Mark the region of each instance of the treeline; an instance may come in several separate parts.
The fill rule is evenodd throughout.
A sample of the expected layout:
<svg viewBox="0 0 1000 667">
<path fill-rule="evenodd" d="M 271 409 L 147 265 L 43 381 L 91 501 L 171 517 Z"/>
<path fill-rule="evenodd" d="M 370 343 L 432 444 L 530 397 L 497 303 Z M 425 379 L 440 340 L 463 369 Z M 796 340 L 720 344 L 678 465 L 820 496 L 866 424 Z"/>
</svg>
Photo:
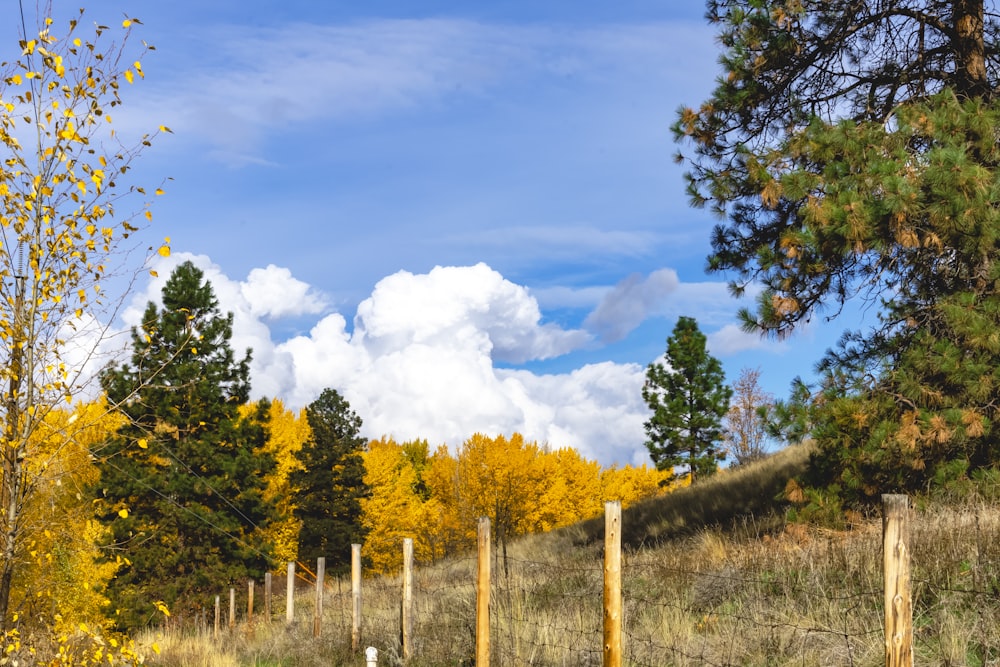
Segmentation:
<svg viewBox="0 0 1000 667">
<path fill-rule="evenodd" d="M 605 500 L 620 499 L 626 505 L 670 491 L 672 474 L 647 466 L 616 466 L 605 468 L 571 448 L 551 449 L 514 433 L 510 436 L 474 434 L 453 451 L 443 444 L 431 450 L 427 439 L 398 442 L 389 436 L 365 442 L 362 451 L 364 494 L 359 500 L 359 532 L 345 523 L 338 553 L 325 553 L 329 570 L 348 566 L 349 543 L 363 539 L 367 570 L 380 573 L 391 572 L 401 566 L 401 546 L 403 537 L 413 538 L 416 561 L 427 562 L 466 552 L 475 547 L 477 518 L 488 515 L 499 540 L 549 530 L 601 514 Z M 269 494 L 279 503 L 281 518 L 268 533 L 278 563 L 300 557 L 311 545 L 300 540 L 303 516 L 296 517 L 294 501 L 297 492 L 288 481 L 304 471 L 298 457 L 302 443 L 309 443 L 310 429 L 304 410 L 298 413 L 286 409 L 280 400 L 270 402 L 271 437 L 268 444 L 279 462 L 268 480 Z M 325 536 L 333 543 L 337 535 Z"/>
</svg>

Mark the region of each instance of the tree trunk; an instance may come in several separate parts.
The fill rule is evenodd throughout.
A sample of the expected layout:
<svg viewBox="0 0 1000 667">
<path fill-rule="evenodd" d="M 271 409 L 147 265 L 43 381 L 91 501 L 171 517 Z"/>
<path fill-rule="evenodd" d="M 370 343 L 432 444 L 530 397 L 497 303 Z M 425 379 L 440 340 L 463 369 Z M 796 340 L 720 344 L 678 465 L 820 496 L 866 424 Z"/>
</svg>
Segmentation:
<svg viewBox="0 0 1000 667">
<path fill-rule="evenodd" d="M 954 3 L 953 16 L 955 63 L 955 92 L 961 98 L 985 98 L 991 95 L 985 62 L 984 25 L 984 7 L 983 0 L 956 0 Z"/>
<path fill-rule="evenodd" d="M 25 280 L 24 276 L 16 276 L 13 331 L 14 339 L 10 347 L 9 382 L 3 438 L 3 477 L 0 481 L 0 501 L 4 505 L 0 510 L 5 514 L 3 518 L 3 561 L 0 567 L 0 632 L 5 633 L 9 630 L 8 621 L 9 604 L 14 572 L 21 516 L 22 472 L 25 444 L 20 433 L 22 406 L 21 390 L 24 384 L 23 354 L 25 337 L 23 323 Z"/>
</svg>

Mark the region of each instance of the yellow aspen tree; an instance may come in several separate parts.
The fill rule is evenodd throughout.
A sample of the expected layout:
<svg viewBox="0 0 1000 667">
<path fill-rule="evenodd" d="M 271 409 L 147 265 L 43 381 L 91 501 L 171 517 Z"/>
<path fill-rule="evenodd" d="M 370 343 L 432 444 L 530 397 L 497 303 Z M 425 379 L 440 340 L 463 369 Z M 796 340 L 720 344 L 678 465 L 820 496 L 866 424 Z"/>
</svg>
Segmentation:
<svg viewBox="0 0 1000 667">
<path fill-rule="evenodd" d="M 364 546 L 364 552 L 372 571 L 380 574 L 398 571 L 402 565 L 402 543 L 404 538 L 413 538 L 415 560 L 419 562 L 433 561 L 433 529 L 441 512 L 440 503 L 434 498 L 421 498 L 420 490 L 422 479 L 407 452 L 411 443 L 399 444 L 389 437 L 371 441 L 363 456 L 365 467 L 365 482 L 371 490 L 370 496 L 361 500 L 363 522 L 367 530 Z"/>
<path fill-rule="evenodd" d="M 113 28 L 96 26 L 91 34 L 81 34 L 82 13 L 59 33 L 49 18 L 24 37 L 0 67 L 0 316 L 0 602 L 0 632 L 13 628 L 11 593 L 15 580 L 32 561 L 25 513 L 52 482 L 52 468 L 30 465 L 40 445 L 57 451 L 70 445 L 70 439 L 46 432 L 46 420 L 53 409 L 85 394 L 99 345 L 107 335 L 107 325 L 125 297 L 106 289 L 111 274 L 128 279 L 128 255 L 122 242 L 150 221 L 149 198 L 154 194 L 130 183 L 130 170 L 143 149 L 166 127 L 138 137 L 116 135 L 112 117 L 121 103 L 120 88 L 139 83 L 144 76 L 141 59 L 149 47 L 132 43 L 137 21 L 129 18 Z M 148 253 L 170 254 L 168 245 Z"/>
<path fill-rule="evenodd" d="M 437 517 L 430 517 L 433 521 L 433 530 L 429 531 L 432 559 L 438 559 L 463 552 L 475 545 L 475 529 L 469 527 L 467 513 L 462 510 L 461 497 L 457 489 L 458 462 L 446 445 L 440 445 L 430 457 L 428 466 L 424 474 L 424 481 L 432 498 L 436 500 L 440 509 Z"/>
<path fill-rule="evenodd" d="M 531 519 L 546 482 L 537 461 L 540 455 L 540 449 L 537 443 L 525 441 L 521 434 L 515 433 L 509 438 L 501 435 L 491 438 L 482 434 L 475 434 L 464 442 L 458 451 L 455 484 L 458 510 L 470 539 L 474 536 L 478 518 L 484 516 L 490 518 L 494 539 L 504 552 L 509 539 L 531 532 Z"/>
<path fill-rule="evenodd" d="M 275 465 L 272 471 L 266 476 L 265 499 L 274 502 L 278 513 L 278 518 L 263 529 L 266 541 L 272 545 L 274 561 L 279 564 L 297 560 L 298 535 L 301 522 L 294 517 L 289 477 L 292 471 L 302 467 L 296 455 L 310 435 L 310 428 L 303 409 L 297 412 L 287 409 L 281 399 L 272 399 L 269 404 L 267 434 L 265 450 L 274 457 Z M 248 404 L 241 407 L 241 416 L 248 418 L 256 407 Z"/>
<path fill-rule="evenodd" d="M 571 448 L 561 448 L 553 451 L 542 452 L 536 464 L 542 479 L 546 480 L 537 506 L 533 532 L 545 531 L 564 526 L 598 515 L 603 511 L 600 482 L 601 467 L 597 462 L 586 459 L 576 450 Z"/>
<path fill-rule="evenodd" d="M 48 411 L 36 434 L 40 441 L 24 464 L 34 477 L 49 479 L 51 483 L 41 488 L 24 513 L 24 531 L 31 558 L 12 590 L 12 596 L 22 618 L 30 619 L 49 614 L 53 608 L 59 613 L 53 629 L 58 633 L 75 631 L 81 623 L 98 626 L 107 624 L 103 611 L 108 602 L 104 592 L 105 583 L 115 574 L 116 564 L 100 557 L 99 542 L 105 530 L 93 518 L 91 498 L 87 492 L 99 475 L 90 455 L 91 448 L 99 445 L 121 425 L 123 418 L 101 399 L 90 403 L 80 403 L 71 408 Z"/>
</svg>

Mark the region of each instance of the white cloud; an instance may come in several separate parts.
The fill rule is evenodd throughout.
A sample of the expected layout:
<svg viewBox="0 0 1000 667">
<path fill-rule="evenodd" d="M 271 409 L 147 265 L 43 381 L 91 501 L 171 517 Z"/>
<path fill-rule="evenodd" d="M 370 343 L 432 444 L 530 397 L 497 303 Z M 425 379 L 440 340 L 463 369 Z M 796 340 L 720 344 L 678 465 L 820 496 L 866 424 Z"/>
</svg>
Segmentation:
<svg viewBox="0 0 1000 667">
<path fill-rule="evenodd" d="M 334 312 L 322 317 L 308 334 L 276 342 L 264 320 L 278 312 L 303 313 L 316 305 L 308 289 L 277 266 L 255 271 L 244 281 L 231 280 L 208 257 L 176 253 L 157 265 L 158 276 L 134 300 L 124 319 L 134 326 L 147 300 L 157 301 L 170 270 L 186 259 L 200 267 L 212 284 L 222 311 L 234 312 L 234 351 L 253 347 L 252 375 L 254 396 L 278 397 L 294 408 L 309 404 L 326 387 L 339 389 L 362 418 L 366 437 L 390 435 L 399 439 L 426 438 L 432 443 L 456 446 L 476 432 L 502 435 L 520 431 L 526 438 L 557 447 L 570 446 L 603 463 L 647 462 L 642 425 L 646 410 L 640 395 L 644 369 L 634 364 L 603 363 L 587 365 L 568 373 L 540 375 L 524 370 L 495 368 L 494 360 L 527 360 L 561 354 L 589 341 L 587 334 L 543 324 L 537 303 L 524 287 L 515 285 L 484 264 L 467 267 L 438 267 L 426 274 L 397 273 L 378 282 L 370 297 L 359 305 L 352 332 L 342 314 Z M 281 311 L 261 306 L 272 301 L 247 297 L 260 294 L 260 279 L 272 275 L 282 284 L 298 285 Z"/>
<path fill-rule="evenodd" d="M 648 407 L 642 402 L 641 393 L 645 369 L 637 364 L 621 364 L 604 362 L 584 366 L 567 374 L 555 375 L 536 375 L 524 370 L 500 371 L 516 400 L 520 399 L 528 428 L 531 432 L 545 434 L 534 437 L 555 447 L 575 447 L 583 456 L 604 462 L 649 463 L 649 454 L 644 445 L 645 435 L 642 424 L 648 416 Z"/>
<path fill-rule="evenodd" d="M 369 350 L 380 353 L 414 344 L 466 349 L 499 361 L 515 363 L 558 356 L 589 342 L 589 336 L 581 331 L 566 331 L 554 326 L 540 324 L 541 314 L 536 300 L 522 287 L 505 280 L 499 273 L 481 263 L 471 267 L 436 267 L 427 274 L 417 275 L 402 271 L 381 280 L 375 287 L 372 296 L 359 304 L 355 321 L 355 334 Z"/>
<path fill-rule="evenodd" d="M 265 269 L 255 268 L 249 274 L 246 282 L 241 285 L 242 294 L 249 304 L 251 314 L 255 316 L 277 318 L 307 314 L 319 314 L 327 307 L 325 299 L 313 291 L 308 284 L 294 278 L 289 269 L 270 264 Z"/>
</svg>

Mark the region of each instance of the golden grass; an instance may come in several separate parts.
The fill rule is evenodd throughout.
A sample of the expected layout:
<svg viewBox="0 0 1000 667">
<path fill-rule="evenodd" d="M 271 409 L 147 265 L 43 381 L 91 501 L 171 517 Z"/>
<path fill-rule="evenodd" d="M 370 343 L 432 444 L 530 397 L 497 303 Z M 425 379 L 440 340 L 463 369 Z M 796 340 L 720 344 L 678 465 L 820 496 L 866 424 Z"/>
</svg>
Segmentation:
<svg viewBox="0 0 1000 667">
<path fill-rule="evenodd" d="M 847 532 L 783 523 L 779 494 L 788 478 L 805 465 L 808 448 L 793 448 L 754 466 L 728 472 L 706 482 L 623 512 L 624 555 L 623 584 L 626 664 L 635 667 L 673 665 L 873 665 L 883 663 L 881 555 L 881 530 L 878 518 L 860 522 Z M 563 530 L 523 539 L 509 546 L 507 561 L 495 561 L 491 610 L 491 647 L 495 666 L 601 665 L 603 522 L 591 521 Z M 1000 665 L 1000 511 L 996 502 L 971 494 L 945 504 L 921 501 L 914 515 L 912 542 L 916 654 L 918 665 Z M 322 638 L 311 639 L 311 594 L 302 593 L 297 624 L 287 628 L 281 620 L 238 628 L 218 642 L 205 634 L 161 642 L 162 654 L 156 665 L 275 666 L 362 665 L 364 659 L 350 650 L 349 585 L 336 581 L 329 589 Z M 420 567 L 415 575 L 416 637 L 411 667 L 472 665 L 475 617 L 475 556 Z M 365 579 L 363 644 L 379 648 L 381 665 L 399 665 L 400 579 Z"/>
</svg>

